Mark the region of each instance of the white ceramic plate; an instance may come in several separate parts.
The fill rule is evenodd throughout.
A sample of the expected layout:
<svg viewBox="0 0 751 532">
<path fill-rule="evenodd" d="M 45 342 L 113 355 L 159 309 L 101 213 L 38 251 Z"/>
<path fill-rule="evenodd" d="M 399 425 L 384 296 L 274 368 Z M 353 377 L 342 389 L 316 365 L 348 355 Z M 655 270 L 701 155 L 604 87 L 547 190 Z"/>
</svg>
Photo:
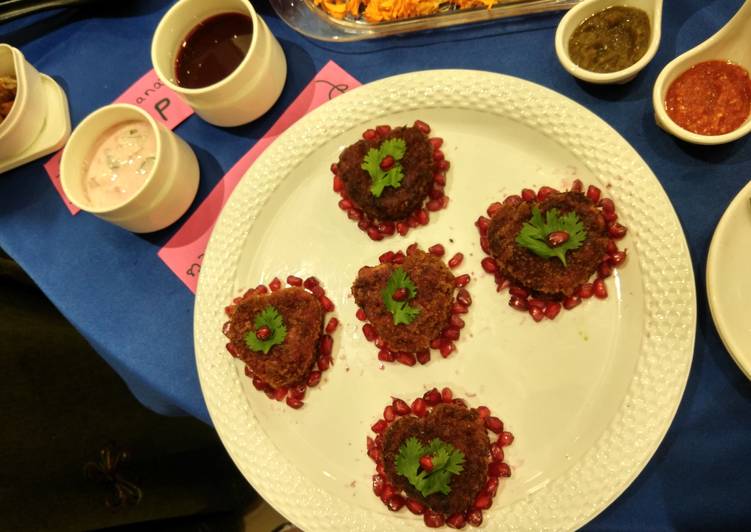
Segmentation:
<svg viewBox="0 0 751 532">
<path fill-rule="evenodd" d="M 693 273 L 682 230 L 667 197 L 649 168 L 618 134 L 590 112 L 554 92 L 516 78 L 476 71 L 427 71 L 382 80 L 341 96 L 297 122 L 260 157 L 231 196 L 215 227 L 204 260 L 195 306 L 195 346 L 201 386 L 215 427 L 237 465 L 260 494 L 289 519 L 307 531 L 424 530 L 422 519 L 405 511 L 390 513 L 372 493 L 370 481 L 375 466 L 365 454 L 365 437 L 392 395 L 412 399 L 433 386 L 450 386 L 474 405 L 487 404 L 517 437 L 505 455 L 514 472 L 485 516 L 486 528 L 569 529 L 585 523 L 612 502 L 639 473 L 664 437 L 682 396 L 691 361 L 695 331 L 695 298 Z M 609 299 L 588 301 L 575 310 L 539 324 L 510 308 L 479 264 L 482 255 L 474 222 L 490 203 L 524 187 L 563 186 L 576 177 L 599 186 L 614 199 L 629 233 L 620 245 L 630 250 L 627 264 L 608 281 Z M 427 367 L 380 366 L 373 346 L 363 339 L 349 289 L 360 266 L 374 263 L 384 250 L 404 248 L 415 240 L 424 247 L 440 241 L 450 253 L 463 251 L 474 303 L 456 353 L 446 360 L 435 356 Z M 246 288 L 286 274 L 319 276 L 334 301 L 342 325 L 335 335 L 335 365 L 318 388 L 309 391 L 305 407 L 297 412 L 255 391 L 238 363 L 224 351 L 223 307 Z M 329 167 L 343 147 L 357 140 L 364 129 L 380 124 L 411 124 L 417 117 L 428 122 L 445 143 L 443 148 L 452 165 L 448 175 L 449 207 L 408 237 L 372 242 L 338 209 Z"/>
<path fill-rule="evenodd" d="M 736 196 L 725 211 L 715 231 L 708 254 L 706 280 L 709 304 L 714 323 L 725 346 L 743 372 L 751 379 L 751 311 L 747 303 L 747 295 L 751 293 L 751 278 L 748 271 L 748 265 L 751 260 L 751 181 Z"/>
</svg>

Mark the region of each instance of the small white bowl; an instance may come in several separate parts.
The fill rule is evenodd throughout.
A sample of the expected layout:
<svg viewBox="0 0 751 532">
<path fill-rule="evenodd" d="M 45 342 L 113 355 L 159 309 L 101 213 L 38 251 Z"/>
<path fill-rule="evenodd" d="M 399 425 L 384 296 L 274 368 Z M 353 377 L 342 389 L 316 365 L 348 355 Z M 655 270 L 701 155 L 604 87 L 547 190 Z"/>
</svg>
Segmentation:
<svg viewBox="0 0 751 532">
<path fill-rule="evenodd" d="M 659 127 L 678 138 L 687 142 L 703 145 L 715 145 L 727 143 L 738 139 L 751 132 L 751 116 L 738 128 L 728 133 L 719 135 L 701 135 L 687 130 L 675 123 L 666 112 L 665 104 L 667 91 L 674 80 L 695 64 L 712 60 L 729 61 L 744 68 L 747 72 L 751 72 L 751 4 L 747 0 L 734 16 L 715 34 L 697 46 L 675 58 L 665 66 L 655 81 L 653 89 L 653 105 L 656 121 Z"/>
<path fill-rule="evenodd" d="M 555 48 L 558 59 L 565 70 L 578 79 L 595 84 L 623 84 L 633 79 L 654 57 L 658 49 L 661 37 L 662 0 L 585 0 L 572 8 L 564 15 L 558 25 L 555 36 Z M 646 12 L 651 23 L 650 43 L 643 57 L 631 66 L 616 72 L 606 73 L 598 73 L 587 70 L 579 66 L 571 60 L 568 49 L 571 36 L 578 26 L 586 19 L 592 15 L 612 6 L 631 7 L 640 9 Z"/>
<path fill-rule="evenodd" d="M 286 59 L 280 45 L 269 28 L 247 0 L 180 0 L 164 15 L 155 31 L 151 48 L 152 63 L 159 78 L 190 105 L 201 118 L 212 124 L 225 127 L 242 125 L 259 117 L 269 110 L 279 97 L 285 84 L 287 69 Z M 222 80 L 206 87 L 190 89 L 177 85 L 175 78 L 175 65 L 177 53 L 186 36 L 200 23 L 213 16 L 229 12 L 241 13 L 250 17 L 253 23 L 253 33 L 250 47 L 245 57 L 235 70 Z"/>
<path fill-rule="evenodd" d="M 73 132 L 63 152 L 60 168 L 60 178 L 64 193 L 75 206 L 100 218 L 130 231 L 138 233 L 152 232 L 168 226 L 177 220 L 189 207 L 196 195 L 199 178 L 199 169 L 196 157 L 189 145 L 173 132 L 157 122 L 147 113 L 138 107 L 127 104 L 113 104 L 98 109 L 83 120 Z M 133 120 L 145 121 L 150 125 L 156 137 L 156 158 L 151 172 L 135 195 L 120 204 L 101 208 L 92 207 L 84 191 L 84 179 L 85 163 L 98 139 L 109 129 L 118 124 Z"/>
<path fill-rule="evenodd" d="M 17 84 L 17 92 L 15 100 L 9 114 L 0 125 L 0 161 L 11 159 L 22 153 L 33 143 L 40 133 L 44 124 L 47 113 L 47 98 L 39 72 L 25 59 L 21 51 L 6 44 L 0 44 L 0 75 L 16 77 Z"/>
</svg>

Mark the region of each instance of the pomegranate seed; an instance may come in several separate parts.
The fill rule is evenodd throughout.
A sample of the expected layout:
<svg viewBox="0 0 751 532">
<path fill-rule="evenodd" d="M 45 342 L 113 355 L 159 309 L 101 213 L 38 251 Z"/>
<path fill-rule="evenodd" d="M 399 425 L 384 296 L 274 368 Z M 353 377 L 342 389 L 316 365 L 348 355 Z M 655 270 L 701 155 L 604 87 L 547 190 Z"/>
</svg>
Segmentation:
<svg viewBox="0 0 751 532">
<path fill-rule="evenodd" d="M 267 340 L 271 335 L 271 333 L 272 333 L 270 328 L 266 326 L 262 326 L 257 330 L 255 335 L 258 340 L 263 341 Z"/>
<path fill-rule="evenodd" d="M 394 234 L 396 226 L 393 222 L 385 222 L 377 224 L 377 230 L 382 234 L 386 236 L 390 236 Z"/>
<path fill-rule="evenodd" d="M 409 226 L 409 225 L 403 222 L 398 222 L 396 225 L 397 231 L 401 236 L 405 236 L 408 232 L 410 227 Z"/>
<path fill-rule="evenodd" d="M 333 180 L 333 190 L 338 193 L 339 192 L 343 191 L 345 186 L 343 181 L 339 175 L 334 175 Z"/>
<path fill-rule="evenodd" d="M 351 200 L 346 199 L 342 199 L 338 202 L 338 206 L 339 206 L 341 210 L 347 211 L 353 208 L 353 204 L 352 204 Z"/>
<path fill-rule="evenodd" d="M 496 273 L 497 269 L 497 264 L 495 260 L 491 257 L 485 257 L 481 262 L 482 269 L 486 272 L 492 274 Z"/>
<path fill-rule="evenodd" d="M 498 443 L 494 443 L 490 448 L 490 453 L 493 460 L 498 462 L 502 462 L 504 458 L 504 452 L 502 448 L 502 445 Z"/>
<path fill-rule="evenodd" d="M 612 268 L 610 264 L 606 262 L 602 262 L 598 268 L 598 276 L 600 279 L 604 279 L 608 277 L 612 274 Z"/>
<path fill-rule="evenodd" d="M 381 457 L 381 452 L 378 448 L 373 448 L 368 451 L 367 454 L 373 461 L 377 463 L 380 461 Z"/>
<path fill-rule="evenodd" d="M 457 298 L 456 297 L 457 302 L 468 307 L 472 305 L 472 299 L 470 293 L 465 289 L 463 288 L 458 291 Z"/>
<path fill-rule="evenodd" d="M 430 361 L 431 357 L 430 351 L 428 350 L 421 350 L 416 353 L 416 357 L 418 362 L 422 365 L 426 364 Z"/>
<path fill-rule="evenodd" d="M 434 183 L 442 187 L 446 185 L 446 177 L 444 173 L 440 172 L 436 172 L 433 177 Z"/>
<path fill-rule="evenodd" d="M 436 244 L 428 248 L 428 252 L 433 255 L 437 257 L 442 257 L 445 253 L 445 249 L 443 245 L 441 244 Z"/>
<path fill-rule="evenodd" d="M 526 202 L 534 202 L 537 196 L 536 194 L 533 190 L 526 188 L 522 190 L 521 195 L 522 199 Z"/>
<path fill-rule="evenodd" d="M 393 362 L 395 361 L 395 357 L 393 353 L 389 350 L 387 349 L 380 349 L 378 355 L 378 359 L 385 362 Z"/>
<path fill-rule="evenodd" d="M 502 477 L 510 477 L 511 475 L 511 471 L 510 466 L 506 463 L 501 462 L 498 467 L 499 471 L 499 476 Z"/>
<path fill-rule="evenodd" d="M 433 339 L 430 343 L 430 347 L 433 349 L 440 349 L 440 347 L 446 343 L 446 342 L 445 338 L 440 337 Z"/>
<path fill-rule="evenodd" d="M 420 226 L 421 225 L 427 225 L 429 221 L 429 215 L 427 211 L 423 209 L 418 212 L 417 220 Z"/>
<path fill-rule="evenodd" d="M 589 299 L 593 294 L 593 287 L 592 283 L 584 283 L 578 288 L 577 292 L 579 297 L 583 299 Z"/>
<path fill-rule="evenodd" d="M 326 312 L 331 312 L 335 309 L 335 305 L 334 304 L 327 296 L 323 295 L 319 296 L 319 300 L 322 306 Z"/>
<path fill-rule="evenodd" d="M 331 354 L 333 346 L 333 339 L 330 335 L 326 334 L 322 337 L 319 349 L 320 354 L 324 356 L 328 356 Z"/>
<path fill-rule="evenodd" d="M 566 310 L 570 310 L 578 306 L 581 302 L 581 298 L 577 295 L 573 295 L 566 298 L 563 302 L 563 306 Z"/>
<path fill-rule="evenodd" d="M 304 399 L 306 392 L 307 385 L 299 385 L 289 390 L 289 397 L 300 400 Z"/>
<path fill-rule="evenodd" d="M 364 309 L 360 308 L 358 308 L 358 310 L 356 312 L 356 317 L 361 321 L 365 321 L 367 318 Z"/>
<path fill-rule="evenodd" d="M 358 226 L 361 230 L 366 232 L 372 227 L 370 223 L 366 217 L 358 221 Z"/>
<path fill-rule="evenodd" d="M 441 201 L 437 199 L 431 199 L 431 200 L 427 202 L 425 206 L 426 206 L 427 210 L 431 212 L 435 212 L 441 209 L 443 206 Z"/>
<path fill-rule="evenodd" d="M 606 299 L 608 294 L 606 286 L 603 279 L 598 278 L 594 281 L 593 286 L 593 292 L 595 296 L 600 299 Z"/>
<path fill-rule="evenodd" d="M 291 397 L 287 397 L 286 400 L 286 404 L 292 408 L 297 409 L 301 408 L 304 404 L 302 400 Z"/>
<path fill-rule="evenodd" d="M 481 510 L 477 509 L 473 509 L 467 513 L 467 522 L 474 527 L 478 527 L 482 525 L 483 519 L 483 515 Z"/>
<path fill-rule="evenodd" d="M 486 212 L 491 219 L 503 206 L 500 202 L 499 202 L 494 202 L 488 207 Z"/>
<path fill-rule="evenodd" d="M 614 222 L 618 219 L 618 215 L 614 212 L 603 212 L 602 215 L 604 219 L 608 224 L 612 224 Z"/>
<path fill-rule="evenodd" d="M 377 132 L 373 129 L 367 129 L 362 135 L 365 140 L 370 141 L 376 140 L 378 136 Z"/>
<path fill-rule="evenodd" d="M 573 192 L 582 192 L 583 190 L 583 182 L 579 179 L 575 179 L 572 184 L 571 188 L 569 189 Z"/>
<path fill-rule="evenodd" d="M 430 134 L 430 127 L 428 124 L 421 120 L 416 120 L 413 125 L 413 127 L 417 128 L 419 131 L 426 135 Z"/>
<path fill-rule="evenodd" d="M 258 377 L 253 377 L 252 379 L 252 383 L 254 387 L 258 390 L 264 390 L 266 386 L 266 384 L 263 380 Z"/>
<path fill-rule="evenodd" d="M 284 387 L 281 387 L 274 390 L 273 391 L 273 396 L 277 401 L 281 401 L 287 396 L 288 390 L 288 389 Z"/>
<path fill-rule="evenodd" d="M 463 514 L 458 513 L 446 518 L 445 524 L 451 528 L 460 529 L 464 528 L 466 525 L 466 520 Z"/>
<path fill-rule="evenodd" d="M 397 288 L 392 295 L 392 299 L 395 301 L 400 302 L 407 300 L 409 294 L 406 288 Z"/>
<path fill-rule="evenodd" d="M 392 263 L 397 264 L 403 264 L 405 257 L 404 253 L 401 251 L 397 251 L 394 256 L 392 260 Z"/>
<path fill-rule="evenodd" d="M 400 510 L 404 505 L 405 502 L 403 497 L 398 494 L 394 494 L 388 501 L 387 505 L 390 510 L 395 512 Z"/>
<path fill-rule="evenodd" d="M 597 187 L 593 185 L 589 185 L 587 189 L 586 196 L 589 199 L 596 204 L 600 200 L 601 190 Z"/>
<path fill-rule="evenodd" d="M 322 375 L 320 371 L 312 371 L 308 377 L 307 384 L 308 387 L 313 387 L 317 385 L 320 381 Z"/>
<path fill-rule="evenodd" d="M 547 305 L 547 304 L 544 300 L 533 298 L 529 298 L 527 302 L 529 307 L 534 308 L 540 309 L 540 310 L 544 311 Z"/>
<path fill-rule="evenodd" d="M 452 343 L 447 343 L 443 345 L 439 348 L 439 350 L 440 354 L 445 358 L 447 358 L 455 349 L 455 345 Z"/>
<path fill-rule="evenodd" d="M 468 308 L 464 305 L 460 303 L 455 303 L 452 305 L 451 312 L 454 314 L 465 314 L 468 312 Z"/>
<path fill-rule="evenodd" d="M 486 428 L 492 432 L 498 434 L 503 431 L 503 422 L 497 417 L 493 416 L 489 416 L 484 419 L 484 423 Z"/>
<path fill-rule="evenodd" d="M 379 256 L 379 263 L 383 264 L 386 263 L 390 263 L 392 260 L 395 254 L 393 251 L 388 251 Z"/>
<path fill-rule="evenodd" d="M 411 405 L 411 409 L 412 413 L 418 417 L 422 417 L 426 415 L 427 411 L 427 405 L 426 401 L 422 398 L 416 398 Z"/>
<path fill-rule="evenodd" d="M 510 445 L 514 440 L 514 437 L 512 433 L 507 431 L 505 431 L 500 434 L 498 441 L 503 447 Z"/>
<path fill-rule="evenodd" d="M 396 357 L 396 361 L 407 366 L 414 366 L 416 363 L 416 359 L 414 353 L 400 352 Z"/>
<path fill-rule="evenodd" d="M 335 162 L 330 165 L 330 169 L 331 173 L 336 174 L 338 174 L 338 166 Z"/>
<path fill-rule="evenodd" d="M 383 490 L 385 482 L 381 475 L 375 474 L 372 478 L 372 483 L 373 491 L 376 496 L 380 496 Z"/>
<path fill-rule="evenodd" d="M 486 217 L 480 216 L 475 223 L 475 224 L 479 231 L 481 235 L 485 235 L 486 234 L 490 224 L 490 220 Z"/>
<path fill-rule="evenodd" d="M 275 276 L 269 284 L 269 287 L 272 292 L 275 291 L 279 290 L 281 287 L 281 280 L 276 277 Z"/>
<path fill-rule="evenodd" d="M 610 256 L 610 262 L 611 262 L 613 266 L 618 266 L 622 264 L 625 262 L 627 255 L 625 251 L 617 251 Z"/>
<path fill-rule="evenodd" d="M 454 279 L 454 283 L 456 287 L 464 287 L 470 282 L 471 278 L 469 274 L 463 274 L 459 276 L 458 276 Z"/>
<path fill-rule="evenodd" d="M 430 528 L 439 528 L 443 526 L 445 522 L 445 519 L 442 513 L 435 512 L 427 508 L 423 516 L 425 525 Z"/>
<path fill-rule="evenodd" d="M 437 165 L 436 166 L 438 170 L 443 172 L 447 171 L 450 167 L 450 163 L 449 161 L 444 159 L 444 160 L 439 161 Z"/>
<path fill-rule="evenodd" d="M 443 403 L 451 403 L 453 398 L 453 393 L 451 389 L 447 387 L 444 387 L 441 391 L 441 398 Z"/>
<path fill-rule="evenodd" d="M 444 154 L 440 149 L 436 149 L 433 153 L 433 157 L 434 161 L 439 162 L 445 159 L 445 155 Z"/>
<path fill-rule="evenodd" d="M 528 305 L 527 300 L 514 296 L 512 296 L 509 301 L 509 305 L 516 310 L 524 312 L 528 311 Z"/>
<path fill-rule="evenodd" d="M 437 149 L 441 147 L 443 143 L 444 142 L 442 138 L 438 137 L 433 137 L 435 138 L 430 138 L 429 141 L 434 149 Z"/>
<path fill-rule="evenodd" d="M 410 512 L 416 515 L 421 515 L 426 510 L 423 504 L 413 499 L 407 499 L 405 503 L 406 506 Z"/>
<path fill-rule="evenodd" d="M 395 398 L 392 403 L 395 411 L 398 415 L 403 416 L 410 414 L 411 410 L 409 406 L 405 401 L 401 399 Z"/>
<path fill-rule="evenodd" d="M 313 287 L 318 286 L 320 283 L 316 277 L 312 276 L 307 278 L 306 278 L 303 284 L 303 286 L 307 289 L 312 291 Z"/>
<path fill-rule="evenodd" d="M 420 467 L 425 471 L 429 473 L 433 470 L 433 466 L 432 457 L 428 455 L 424 455 L 419 459 Z"/>
<path fill-rule="evenodd" d="M 616 243 L 612 240 L 608 240 L 608 242 L 606 246 L 606 250 L 607 254 L 612 255 L 619 251 Z"/>
<path fill-rule="evenodd" d="M 384 504 L 387 504 L 388 501 L 396 492 L 395 488 L 389 484 L 386 483 L 384 486 L 380 497 Z"/>
<path fill-rule="evenodd" d="M 388 424 L 385 420 L 381 419 L 378 420 L 378 421 L 371 426 L 371 428 L 375 433 L 380 434 L 385 430 Z"/>
<path fill-rule="evenodd" d="M 383 417 L 387 422 L 391 422 L 395 420 L 396 418 L 396 413 L 392 405 L 389 405 L 384 408 Z"/>
<path fill-rule="evenodd" d="M 475 500 L 473 504 L 473 509 L 479 509 L 484 510 L 490 508 L 492 504 L 492 498 L 485 494 L 481 493 Z"/>
<path fill-rule="evenodd" d="M 452 313 L 449 320 L 449 324 L 454 328 L 458 329 L 462 329 L 465 325 L 465 323 L 459 315 L 453 314 Z"/>
<path fill-rule="evenodd" d="M 261 295 L 268 293 L 268 290 L 266 286 L 262 284 L 259 284 L 255 289 L 255 293 Z"/>
<path fill-rule="evenodd" d="M 456 340 L 458 340 L 460 336 L 460 331 L 457 329 L 450 327 L 443 330 L 442 333 L 443 338 L 444 338 L 451 341 Z"/>
<path fill-rule="evenodd" d="M 320 371 L 325 371 L 330 367 L 332 360 L 330 356 L 322 356 L 318 358 L 317 362 L 317 366 Z"/>
<path fill-rule="evenodd" d="M 375 241 L 379 241 L 383 239 L 383 234 L 375 227 L 369 227 L 366 232 L 371 240 Z"/>
<path fill-rule="evenodd" d="M 329 334 L 333 333 L 335 331 L 338 326 L 339 322 L 337 318 L 335 317 L 331 317 L 327 324 L 325 328 L 325 332 Z"/>
<path fill-rule="evenodd" d="M 539 190 L 537 194 L 537 199 L 538 201 L 542 201 L 552 194 L 557 192 L 558 191 L 553 188 L 548 186 L 544 186 L 539 189 Z"/>
<path fill-rule="evenodd" d="M 608 213 L 610 214 L 615 213 L 615 206 L 613 200 L 609 198 L 603 198 L 599 201 L 599 205 L 602 209 L 604 213 Z"/>
<path fill-rule="evenodd" d="M 552 247 L 557 247 L 563 244 L 569 240 L 570 236 L 568 232 L 564 231 L 555 231 L 548 234 L 547 239 L 548 244 Z"/>
<path fill-rule="evenodd" d="M 437 388 L 432 388 L 432 389 L 424 393 L 423 398 L 429 406 L 434 406 L 442 402 L 442 398 L 441 394 Z"/>
<path fill-rule="evenodd" d="M 380 125 L 375 128 L 377 133 L 381 136 L 385 136 L 389 134 L 392 128 L 388 125 Z"/>
<path fill-rule="evenodd" d="M 375 448 L 375 442 L 373 438 L 369 436 L 366 436 L 366 446 L 368 451 L 373 450 L 371 449 Z"/>
<path fill-rule="evenodd" d="M 366 339 L 371 342 L 378 336 L 376 331 L 373 325 L 369 323 L 365 323 L 362 328 L 363 333 Z"/>
<path fill-rule="evenodd" d="M 555 318 L 559 313 L 561 309 L 561 304 L 556 302 L 550 302 L 547 306 L 544 312 L 546 317 L 551 320 Z"/>
<path fill-rule="evenodd" d="M 383 339 L 379 337 L 378 337 L 374 340 L 374 344 L 380 349 L 382 349 L 386 348 L 385 343 Z"/>
<path fill-rule="evenodd" d="M 413 243 L 408 246 L 406 251 L 406 255 L 409 256 L 413 255 L 419 249 L 417 243 Z"/>
<path fill-rule="evenodd" d="M 376 464 L 376 472 L 384 478 L 386 478 L 385 465 L 381 462 L 380 462 Z"/>
<path fill-rule="evenodd" d="M 510 195 L 504 199 L 503 204 L 506 205 L 515 206 L 520 204 L 524 201 L 523 200 L 520 195 Z"/>
<path fill-rule="evenodd" d="M 491 477 L 487 479 L 487 480 L 483 490 L 485 493 L 492 497 L 496 495 L 499 484 L 499 479 L 495 477 Z"/>
<path fill-rule="evenodd" d="M 316 285 L 309 291 L 314 295 L 319 298 L 324 295 L 325 295 L 325 291 L 324 290 L 320 285 Z"/>
<path fill-rule="evenodd" d="M 481 249 L 486 253 L 490 252 L 489 244 L 489 240 L 486 236 L 482 236 L 480 240 L 481 245 Z"/>
<path fill-rule="evenodd" d="M 617 222 L 608 226 L 608 233 L 612 238 L 616 239 L 620 239 L 624 237 L 627 232 L 627 228 L 619 223 Z"/>
<path fill-rule="evenodd" d="M 509 293 L 513 296 L 517 297 L 521 299 L 525 299 L 529 297 L 529 295 L 528 291 L 520 287 L 514 286 L 509 289 Z"/>
<path fill-rule="evenodd" d="M 480 418 L 483 419 L 487 418 L 491 413 L 490 409 L 486 406 L 480 406 L 476 409 Z"/>
<path fill-rule="evenodd" d="M 489 477 L 494 478 L 500 477 L 503 471 L 501 467 L 502 462 L 494 461 L 489 464 L 488 469 L 488 473 Z"/>
</svg>

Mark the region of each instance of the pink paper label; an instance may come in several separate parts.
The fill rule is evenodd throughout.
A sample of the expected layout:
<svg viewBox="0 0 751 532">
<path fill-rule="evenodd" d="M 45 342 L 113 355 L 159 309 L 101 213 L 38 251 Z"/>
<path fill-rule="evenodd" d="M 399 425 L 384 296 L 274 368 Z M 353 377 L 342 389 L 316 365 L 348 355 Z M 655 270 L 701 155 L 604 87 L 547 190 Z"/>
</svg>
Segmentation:
<svg viewBox="0 0 751 532">
<path fill-rule="evenodd" d="M 353 88 L 358 87 L 360 83 L 331 60 L 323 68 L 305 88 L 261 139 L 236 163 L 215 187 L 191 216 L 162 249 L 158 252 L 159 256 L 175 274 L 195 293 L 204 252 L 216 219 L 234 188 L 256 159 L 277 137 L 300 118 L 320 105 Z"/>
<path fill-rule="evenodd" d="M 116 103 L 126 103 L 138 106 L 150 114 L 153 118 L 167 127 L 173 129 L 191 115 L 193 111 L 176 93 L 163 84 L 152 69 L 132 85 L 113 102 Z M 60 181 L 60 162 L 62 154 L 62 149 L 45 163 L 44 167 L 52 182 L 65 204 L 74 216 L 80 210 L 72 204 L 64 194 Z"/>
</svg>

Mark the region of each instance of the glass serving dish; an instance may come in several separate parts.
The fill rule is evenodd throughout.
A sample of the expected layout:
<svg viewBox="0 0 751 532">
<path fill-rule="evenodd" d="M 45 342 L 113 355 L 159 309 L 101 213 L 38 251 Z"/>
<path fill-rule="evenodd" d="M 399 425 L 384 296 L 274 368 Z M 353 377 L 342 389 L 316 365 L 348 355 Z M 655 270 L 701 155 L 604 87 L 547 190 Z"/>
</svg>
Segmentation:
<svg viewBox="0 0 751 532">
<path fill-rule="evenodd" d="M 341 20 L 330 15 L 311 0 L 270 0 L 271 5 L 282 20 L 295 30 L 308 37 L 324 41 L 353 41 L 370 39 L 413 32 L 492 20 L 502 18 L 520 16 L 568 9 L 582 0 L 502 0 L 490 8 L 459 9 L 448 3 L 440 5 L 437 13 L 425 16 L 375 23 L 366 21 L 364 18 L 347 15 Z"/>
</svg>

